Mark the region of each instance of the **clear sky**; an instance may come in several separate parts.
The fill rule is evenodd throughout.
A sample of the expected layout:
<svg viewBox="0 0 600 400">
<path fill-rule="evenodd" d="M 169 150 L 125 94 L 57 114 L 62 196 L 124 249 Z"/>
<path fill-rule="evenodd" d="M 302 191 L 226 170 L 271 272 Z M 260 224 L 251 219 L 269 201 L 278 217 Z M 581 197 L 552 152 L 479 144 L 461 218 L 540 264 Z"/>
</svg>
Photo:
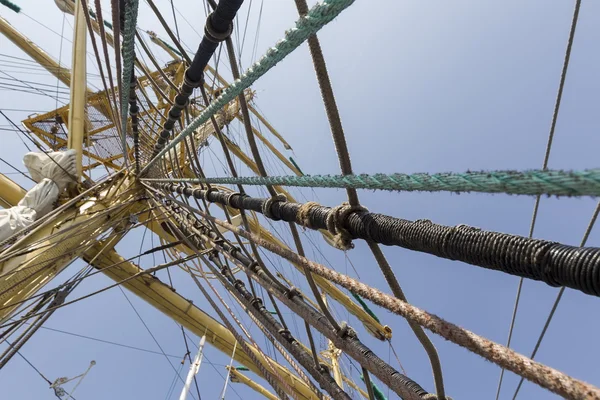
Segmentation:
<svg viewBox="0 0 600 400">
<path fill-rule="evenodd" d="M 430 172 L 541 168 L 575 1 L 457 0 L 358 1 L 319 33 L 339 106 L 355 173 Z M 165 353 L 171 355 L 172 368 L 164 356 L 84 339 L 48 330 L 40 330 L 21 352 L 50 379 L 82 373 L 92 359 L 98 362 L 74 395 L 78 400 L 177 398 L 183 382 L 175 380 L 173 397 L 167 396 L 177 368 L 185 375 L 189 366 L 180 364 L 185 348 L 179 326 L 128 292 L 128 296 Z M 494 341 L 505 343 L 519 278 L 398 248 L 384 249 L 410 302 Z M 337 174 L 339 167 L 307 47 L 303 45 L 256 84 L 256 104 L 293 147 L 293 156 L 306 174 Z M 575 169 L 596 168 L 600 138 L 600 54 L 597 50 L 600 39 L 600 3 L 586 0 L 582 6 L 549 168 Z M 524 235 L 528 233 L 534 199 L 530 197 L 472 194 L 387 193 L 360 191 L 361 202 L 371 210 L 408 219 L 426 218 L 446 225 L 469 224 L 485 229 Z M 600 385 L 600 346 L 594 345 L 600 325 L 595 312 L 599 300 L 567 289 L 536 359 L 594 385 Z M 45 326 L 159 352 L 161 351 L 119 289 L 114 289 L 56 312 Z M 448 394 L 455 399 L 494 399 L 500 368 L 431 334 L 440 354 Z M 0 14 L 45 50 L 69 67 L 73 17 L 66 16 L 61 50 L 62 15 L 52 1 L 18 0 L 24 15 L 0 7 Z M 261 0 L 246 1 L 239 22 L 242 37 L 249 5 L 252 5 L 242 55 L 243 69 L 275 43 L 298 16 L 292 0 L 264 0 L 258 40 L 254 49 Z M 597 200 L 542 198 L 534 237 L 579 244 Z M 309 257 L 388 292 L 387 287 L 367 247 L 360 242 L 346 255 L 325 245 L 317 234 L 307 232 L 303 238 Z M 525 281 L 512 346 L 527 356 L 532 350 L 558 290 L 539 282 Z M 394 330 L 392 343 L 407 374 L 431 392 L 434 388 L 426 355 L 403 319 L 373 306 L 380 319 Z M 0 372 L 2 399 L 51 399 L 53 394 L 31 368 L 18 357 Z M 28 57 L 0 35 L 0 82 L 9 83 L 9 76 L 54 86 L 57 80 L 30 63 L 9 57 Z M 18 122 L 34 111 L 45 112 L 56 108 L 55 100 L 46 96 L 10 91 L 0 83 L 0 108 Z M 222 389 L 229 357 L 209 347 L 198 377 L 203 399 L 217 399 Z M 200 1 L 176 0 L 178 26 L 183 43 L 195 50 L 206 17 Z M 5 120 L 0 120 L 0 156 L 21 168 L 21 158 L 27 150 Z M 211 315 L 215 314 L 184 272 L 172 268 L 174 287 Z M 333 207 L 346 199 L 343 190 L 291 190 L 300 199 L 314 200 Z M 371 338 L 353 316 L 348 319 L 363 340 L 396 368 L 400 368 L 388 345 Z M 223 176 L 217 141 L 202 151 L 202 164 L 211 175 Z M 125 257 L 139 254 L 144 229 L 135 230 L 116 247 Z M 139 27 L 167 37 L 145 2 L 141 1 Z M 100 275 L 83 283 L 73 295 L 77 297 L 113 283 Z M 524 399 L 550 399 L 556 396 L 526 382 L 518 397 Z M 257 395 L 237 383 L 227 389 L 226 399 L 255 399 Z M 511 399 L 519 377 L 507 372 L 500 399 Z M 270 174 L 289 174 L 262 149 Z M 274 266 L 300 282 L 288 264 L 268 255 Z M 168 20 L 173 21 L 168 0 L 155 0 Z M 356 368 L 344 357 L 344 370 L 359 382 Z M 163 260 L 145 256 L 139 263 L 145 269 Z M 302 321 L 285 313 L 294 334 Z M 145 250 L 159 243 L 148 233 L 142 246 Z M 58 283 L 74 273 L 79 262 L 52 283 Z M 591 234 L 588 246 L 598 246 L 598 229 Z M 237 123 L 230 132 L 244 146 Z M 169 56 L 153 47 L 162 65 Z M 347 313 L 335 306 L 337 318 L 348 320 Z M 260 344 L 266 343 L 255 327 L 250 328 Z M 26 189 L 32 182 L 11 174 Z M 90 81 L 100 88 L 98 76 L 90 75 Z M 89 73 L 98 73 L 88 56 Z M 108 16 L 111 2 L 101 1 Z M 317 335 L 321 350 L 327 344 Z M 273 349 L 265 344 L 265 352 L 273 355 Z M 0 166 L 0 172 L 11 172 L 7 166 Z M 241 320 L 250 327 L 248 316 Z M 189 333 L 192 342 L 200 340 Z"/>
</svg>

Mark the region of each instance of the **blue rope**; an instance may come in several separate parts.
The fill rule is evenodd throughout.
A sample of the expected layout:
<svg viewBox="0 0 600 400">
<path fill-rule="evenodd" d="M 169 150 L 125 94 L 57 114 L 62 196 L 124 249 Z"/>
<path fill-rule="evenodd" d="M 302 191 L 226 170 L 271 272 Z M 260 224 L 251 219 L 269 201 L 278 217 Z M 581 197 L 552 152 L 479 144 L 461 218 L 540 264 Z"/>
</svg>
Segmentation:
<svg viewBox="0 0 600 400">
<path fill-rule="evenodd" d="M 429 174 L 425 173 L 407 174 L 339 175 L 244 177 L 223 177 L 199 179 L 148 179 L 148 181 L 173 183 L 178 182 L 219 184 L 266 185 L 275 185 L 318 188 L 345 188 L 383 190 L 391 191 L 468 192 L 501 193 L 521 195 L 587 196 L 600 196 L 600 168 L 580 171 L 544 170 L 512 171 L 486 171 L 459 173 L 441 173 Z"/>
<path fill-rule="evenodd" d="M 355 0 L 324 0 L 323 4 L 317 4 L 303 17 L 296 21 L 295 27 L 287 31 L 284 38 L 273 47 L 268 50 L 266 54 L 243 74 L 239 79 L 234 82 L 195 119 L 182 131 L 143 168 L 142 175 L 159 159 L 203 124 L 220 109 L 233 100 L 247 88 L 303 43 L 311 35 L 315 33 L 341 13 L 345 9 L 352 4 Z"/>
</svg>

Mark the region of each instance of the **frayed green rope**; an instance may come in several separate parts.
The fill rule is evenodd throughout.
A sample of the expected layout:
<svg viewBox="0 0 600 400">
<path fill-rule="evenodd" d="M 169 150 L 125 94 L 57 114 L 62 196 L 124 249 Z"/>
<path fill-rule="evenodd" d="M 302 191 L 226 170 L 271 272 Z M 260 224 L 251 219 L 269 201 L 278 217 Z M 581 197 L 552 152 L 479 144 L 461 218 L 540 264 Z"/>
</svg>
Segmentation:
<svg viewBox="0 0 600 400">
<path fill-rule="evenodd" d="M 320 175 L 253 177 L 226 177 L 199 179 L 155 179 L 149 181 L 174 183 L 178 182 L 222 184 L 262 185 L 275 185 L 318 188 L 349 188 L 393 191 L 466 192 L 501 193 L 521 195 L 584 196 L 600 196 L 600 168 L 580 171 L 544 170 L 514 171 L 488 171 L 457 173 L 378 174 L 370 175 Z"/>
</svg>

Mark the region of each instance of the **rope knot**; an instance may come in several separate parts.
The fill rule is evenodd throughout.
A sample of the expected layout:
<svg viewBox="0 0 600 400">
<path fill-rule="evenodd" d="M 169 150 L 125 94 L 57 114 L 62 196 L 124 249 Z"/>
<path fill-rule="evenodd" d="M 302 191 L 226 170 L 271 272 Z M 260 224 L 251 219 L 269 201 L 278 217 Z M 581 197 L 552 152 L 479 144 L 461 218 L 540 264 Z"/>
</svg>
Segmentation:
<svg viewBox="0 0 600 400">
<path fill-rule="evenodd" d="M 273 204 L 277 202 L 285 202 L 287 201 L 287 197 L 283 194 L 280 193 L 275 196 L 268 199 L 263 203 L 262 207 L 262 211 L 263 215 L 268 218 L 276 221 L 281 220 L 281 218 L 277 218 L 272 214 L 271 209 Z"/>
<path fill-rule="evenodd" d="M 340 205 L 332 208 L 327 217 L 326 224 L 328 230 L 334 237 L 334 246 L 339 249 L 346 251 L 354 248 L 354 244 L 352 242 L 352 237 L 348 231 L 343 227 L 349 215 L 356 212 L 368 212 L 368 209 L 360 205 L 352 206 L 347 202 L 344 202 Z"/>
<path fill-rule="evenodd" d="M 320 204 L 316 202 L 308 202 L 301 205 L 299 209 L 296 217 L 297 221 L 295 221 L 305 227 L 313 229 L 313 227 L 310 221 L 309 215 L 311 211 L 316 207 L 320 206 Z"/>
</svg>

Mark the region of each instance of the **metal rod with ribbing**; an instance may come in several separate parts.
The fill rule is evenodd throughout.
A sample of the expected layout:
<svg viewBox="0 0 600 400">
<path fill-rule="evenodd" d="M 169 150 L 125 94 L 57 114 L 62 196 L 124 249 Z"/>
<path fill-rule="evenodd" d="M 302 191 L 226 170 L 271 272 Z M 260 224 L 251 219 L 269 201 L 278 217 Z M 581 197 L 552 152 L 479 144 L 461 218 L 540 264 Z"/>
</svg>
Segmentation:
<svg viewBox="0 0 600 400">
<path fill-rule="evenodd" d="M 358 238 L 386 245 L 397 246 L 438 256 L 446 259 L 462 261 L 474 265 L 544 282 L 551 286 L 565 286 L 600 297 L 600 248 L 571 246 L 555 242 L 484 230 L 466 225 L 450 226 L 439 225 L 427 220 L 411 221 L 366 211 L 356 212 L 340 211 L 340 207 L 331 208 L 312 203 L 304 204 L 250 197 L 245 195 L 225 193 L 213 190 L 209 191 L 173 184 L 154 184 L 159 188 L 235 208 L 258 212 L 273 220 L 293 222 L 312 229 L 333 229 L 344 234 L 351 239 Z"/>
</svg>

